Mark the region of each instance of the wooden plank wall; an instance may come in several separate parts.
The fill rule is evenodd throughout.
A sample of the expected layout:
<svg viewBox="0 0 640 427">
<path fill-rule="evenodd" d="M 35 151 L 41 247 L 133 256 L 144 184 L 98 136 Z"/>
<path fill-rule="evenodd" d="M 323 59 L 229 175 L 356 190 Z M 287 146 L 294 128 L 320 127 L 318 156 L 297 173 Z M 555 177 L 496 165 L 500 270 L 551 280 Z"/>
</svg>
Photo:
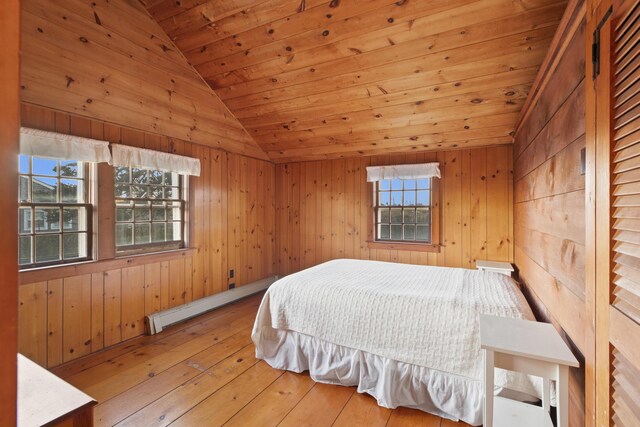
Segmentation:
<svg viewBox="0 0 640 427">
<path fill-rule="evenodd" d="M 21 82 L 22 101 L 73 113 L 91 119 L 99 119 L 148 132 L 157 133 L 204 145 L 266 160 L 266 156 L 239 122 L 186 60 L 168 36 L 137 1 L 79 0 L 26 0 L 21 2 L 22 17 Z"/>
<path fill-rule="evenodd" d="M 475 259 L 487 259 L 501 261 L 513 261 L 512 209 L 513 205 L 512 182 L 512 146 L 506 146 L 425 153 L 418 153 L 280 164 L 276 166 L 276 180 L 277 190 L 276 207 L 279 274 L 284 275 L 336 258 L 354 258 L 417 264 L 475 268 Z M 441 214 L 440 241 L 442 245 L 440 253 L 432 253 L 391 249 L 369 249 L 367 241 L 371 239 L 370 219 L 372 215 L 372 185 L 366 182 L 366 165 L 415 163 L 439 160 L 443 174 L 440 184 L 441 199 L 438 203 Z"/>
<path fill-rule="evenodd" d="M 271 163 L 175 139 L 142 132 L 43 108 L 23 105 L 22 120 L 25 126 L 89 137 L 196 157 L 201 160 L 202 176 L 190 178 L 190 249 L 178 253 L 99 261 L 74 267 L 56 267 L 36 272 L 22 272 L 19 293 L 19 346 L 22 353 L 43 366 L 52 367 L 144 333 L 144 316 L 160 310 L 175 306 L 226 290 L 230 281 L 240 286 L 275 274 L 275 167 Z M 235 269 L 235 279 L 228 280 L 228 269 Z"/>
<path fill-rule="evenodd" d="M 18 187 L 16 183 L 17 164 L 15 158 L 18 151 L 20 115 L 19 78 L 20 64 L 19 53 L 20 31 L 19 27 L 20 17 L 20 2 L 16 0 L 3 1 L 0 16 L 0 70 L 0 96 L 2 100 L 0 104 L 0 164 L 0 182 L 15 184 L 6 186 L 3 190 L 4 197 L 0 198 L 0 212 L 15 212 L 17 205 Z M 16 217 L 9 215 L 0 224 L 0 235 L 4 236 L 2 245 L 4 252 L 0 260 L 0 292 L 2 296 L 0 303 L 0 344 L 0 425 L 11 426 L 16 424 L 17 365 L 16 361 L 17 341 L 17 254 L 17 239 L 5 237 L 17 235 L 17 222 L 9 219 Z"/>
<path fill-rule="evenodd" d="M 527 297 L 539 319 L 552 322 L 562 333 L 582 362 L 582 369 L 574 369 L 571 373 L 570 411 L 570 426 L 584 426 L 585 401 L 584 390 L 584 359 L 587 343 L 586 333 L 588 320 L 585 298 L 585 176 L 580 173 L 580 152 L 585 146 L 585 27 L 583 22 L 573 35 L 548 83 L 515 136 L 514 154 L 515 208 L 515 261 Z"/>
</svg>

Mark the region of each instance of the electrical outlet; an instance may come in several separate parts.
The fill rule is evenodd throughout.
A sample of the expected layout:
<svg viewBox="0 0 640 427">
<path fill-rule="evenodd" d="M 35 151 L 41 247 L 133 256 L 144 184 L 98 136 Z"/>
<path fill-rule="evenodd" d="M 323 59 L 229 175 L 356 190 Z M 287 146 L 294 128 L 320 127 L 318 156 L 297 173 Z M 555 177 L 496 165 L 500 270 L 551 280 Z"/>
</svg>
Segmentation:
<svg viewBox="0 0 640 427">
<path fill-rule="evenodd" d="M 234 271 L 232 268 L 229 272 L 229 278 L 234 278 Z"/>
<path fill-rule="evenodd" d="M 235 283 L 229 283 L 229 289 L 234 289 L 235 287 Z"/>
</svg>

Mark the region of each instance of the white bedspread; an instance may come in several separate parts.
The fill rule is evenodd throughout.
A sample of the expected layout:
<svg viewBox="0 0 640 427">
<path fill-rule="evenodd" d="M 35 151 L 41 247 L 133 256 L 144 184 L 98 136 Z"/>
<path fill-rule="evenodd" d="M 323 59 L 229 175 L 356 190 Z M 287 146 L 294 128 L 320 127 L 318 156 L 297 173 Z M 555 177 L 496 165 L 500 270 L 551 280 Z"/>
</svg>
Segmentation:
<svg viewBox="0 0 640 427">
<path fill-rule="evenodd" d="M 516 283 L 506 276 L 495 273 L 472 270 L 341 259 L 328 262 L 286 277 L 273 284 L 265 295 L 257 315 L 252 335 L 260 358 L 261 348 L 270 346 L 263 337 L 273 337 L 274 330 L 293 331 L 336 345 L 365 352 L 395 361 L 415 365 L 472 382 L 480 390 L 482 375 L 482 356 L 479 339 L 479 313 L 534 320 L 533 315 Z M 500 371 L 496 375 L 496 385 L 540 397 L 536 387 L 527 376 Z"/>
</svg>

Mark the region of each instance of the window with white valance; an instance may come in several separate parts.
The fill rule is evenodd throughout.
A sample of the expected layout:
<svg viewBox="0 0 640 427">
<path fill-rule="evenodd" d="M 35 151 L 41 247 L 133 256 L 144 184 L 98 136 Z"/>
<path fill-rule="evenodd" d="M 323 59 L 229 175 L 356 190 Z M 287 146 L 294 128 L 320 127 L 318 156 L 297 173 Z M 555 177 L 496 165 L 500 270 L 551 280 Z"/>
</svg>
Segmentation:
<svg viewBox="0 0 640 427">
<path fill-rule="evenodd" d="M 98 163 L 111 161 L 111 155 L 108 142 L 35 129 L 22 127 L 20 135 L 20 154 L 25 155 L 52 159 L 73 160 Z"/>
<path fill-rule="evenodd" d="M 414 179 L 441 178 L 439 163 L 435 162 L 431 163 L 416 164 L 394 165 L 370 166 L 366 168 L 367 170 L 367 182 L 375 182 L 383 180 L 400 179 Z"/>
<path fill-rule="evenodd" d="M 112 159 L 110 165 L 122 167 L 130 167 L 176 173 L 181 175 L 200 176 L 200 160 L 194 158 L 151 150 L 117 144 L 112 144 Z"/>
<path fill-rule="evenodd" d="M 150 150 L 114 144 L 112 148 L 112 159 L 111 163 L 114 167 L 114 193 L 116 205 L 115 226 L 116 251 L 120 253 L 131 252 L 148 252 L 186 247 L 186 213 L 188 176 L 200 176 L 200 160 L 193 158 Z"/>
<path fill-rule="evenodd" d="M 419 164 L 372 166 L 367 167 L 367 180 L 374 185 L 374 230 L 375 242 L 434 244 L 433 210 L 434 190 L 433 178 L 440 178 L 439 162 Z"/>
<path fill-rule="evenodd" d="M 19 264 L 21 268 L 34 267 L 87 260 L 92 258 L 92 219 L 93 213 L 91 177 L 96 163 L 109 162 L 111 158 L 108 142 L 22 127 L 20 137 L 19 174 Z"/>
</svg>

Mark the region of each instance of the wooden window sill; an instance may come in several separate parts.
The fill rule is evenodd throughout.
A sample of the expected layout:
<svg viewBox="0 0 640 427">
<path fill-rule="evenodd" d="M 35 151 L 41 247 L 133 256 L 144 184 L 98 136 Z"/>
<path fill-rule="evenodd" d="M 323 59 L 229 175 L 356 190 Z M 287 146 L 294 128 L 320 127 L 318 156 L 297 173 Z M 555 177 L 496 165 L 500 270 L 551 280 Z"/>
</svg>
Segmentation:
<svg viewBox="0 0 640 427">
<path fill-rule="evenodd" d="M 431 244 L 403 242 L 393 242 L 371 241 L 367 241 L 368 248 L 371 249 L 401 250 L 406 251 L 416 251 L 421 252 L 440 253 L 441 245 L 435 244 Z"/>
<path fill-rule="evenodd" d="M 36 268 L 19 272 L 19 284 L 25 284 L 34 283 L 48 280 L 52 280 L 79 275 L 103 272 L 109 270 L 133 266 L 136 266 L 176 259 L 193 255 L 198 250 L 193 248 L 180 249 L 154 253 L 133 255 L 110 259 L 83 262 L 72 264 L 64 264 L 47 267 Z"/>
</svg>

